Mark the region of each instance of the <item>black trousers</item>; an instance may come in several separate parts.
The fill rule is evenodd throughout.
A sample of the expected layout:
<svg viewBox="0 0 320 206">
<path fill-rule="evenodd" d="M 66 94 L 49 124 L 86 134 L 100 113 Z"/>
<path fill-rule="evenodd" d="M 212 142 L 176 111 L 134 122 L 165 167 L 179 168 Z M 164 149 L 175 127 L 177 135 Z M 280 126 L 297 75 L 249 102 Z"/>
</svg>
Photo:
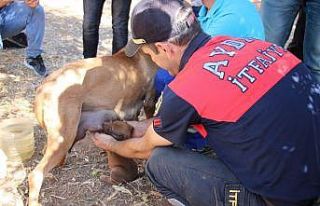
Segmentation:
<svg viewBox="0 0 320 206">
<path fill-rule="evenodd" d="M 83 0 L 83 7 L 84 11 L 83 22 L 83 54 L 84 58 L 96 57 L 98 44 L 99 40 L 99 29 L 103 8 L 105 0 Z M 131 0 L 112 0 L 112 28 L 113 32 L 112 53 L 114 54 L 126 45 L 128 40 L 128 24 Z"/>
</svg>

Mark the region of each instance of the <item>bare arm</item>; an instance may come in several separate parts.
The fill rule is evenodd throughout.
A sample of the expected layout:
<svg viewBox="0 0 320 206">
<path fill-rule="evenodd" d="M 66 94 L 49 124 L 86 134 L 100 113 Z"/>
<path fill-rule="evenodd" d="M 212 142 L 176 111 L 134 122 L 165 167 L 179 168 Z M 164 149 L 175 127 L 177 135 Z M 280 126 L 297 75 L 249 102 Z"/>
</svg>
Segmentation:
<svg viewBox="0 0 320 206">
<path fill-rule="evenodd" d="M 34 8 L 38 6 L 39 4 L 39 0 L 25 0 L 25 2 L 29 7 Z"/>
<path fill-rule="evenodd" d="M 151 119 L 147 119 L 142 121 L 127 121 L 127 123 L 131 125 L 134 129 L 132 137 L 143 137 L 143 136 L 146 132 L 149 127 L 152 123 L 154 118 L 149 118 Z"/>
<path fill-rule="evenodd" d="M 144 159 L 148 159 L 152 151 L 155 147 L 162 146 L 168 146 L 173 144 L 166 139 L 162 137 L 155 132 L 151 123 L 150 122 L 148 128 L 145 133 L 141 138 L 137 137 L 123 141 L 117 141 L 112 137 L 108 135 L 99 133 L 95 133 L 92 138 L 95 144 L 99 147 L 105 150 L 113 152 L 125 157 L 132 158 Z"/>
<path fill-rule="evenodd" d="M 4 7 L 13 1 L 14 0 L 0 0 L 0 8 Z"/>
</svg>

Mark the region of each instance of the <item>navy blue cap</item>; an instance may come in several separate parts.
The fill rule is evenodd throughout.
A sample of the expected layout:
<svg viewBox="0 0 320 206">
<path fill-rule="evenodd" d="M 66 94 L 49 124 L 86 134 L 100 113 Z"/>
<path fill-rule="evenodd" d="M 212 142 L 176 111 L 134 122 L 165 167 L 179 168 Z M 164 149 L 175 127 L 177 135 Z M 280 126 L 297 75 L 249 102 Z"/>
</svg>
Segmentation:
<svg viewBox="0 0 320 206">
<path fill-rule="evenodd" d="M 125 51 L 126 55 L 130 57 L 134 56 L 134 55 L 143 44 L 153 43 L 158 42 L 162 42 L 179 35 L 180 33 L 189 28 L 191 24 L 195 21 L 195 17 L 191 7 L 189 4 L 182 0 L 141 0 L 135 7 L 131 15 L 131 25 L 132 37 L 126 46 Z"/>
</svg>

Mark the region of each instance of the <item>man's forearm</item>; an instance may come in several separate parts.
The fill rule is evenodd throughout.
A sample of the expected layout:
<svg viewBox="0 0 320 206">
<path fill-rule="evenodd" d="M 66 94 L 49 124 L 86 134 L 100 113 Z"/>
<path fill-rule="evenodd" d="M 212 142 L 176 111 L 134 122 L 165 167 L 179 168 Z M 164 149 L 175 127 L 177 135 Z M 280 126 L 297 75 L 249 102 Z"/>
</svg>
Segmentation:
<svg viewBox="0 0 320 206">
<path fill-rule="evenodd" d="M 145 143 L 144 139 L 142 138 L 133 138 L 128 140 L 120 141 L 116 141 L 116 140 L 110 143 L 110 145 L 106 145 L 105 149 L 116 153 L 124 157 L 131 158 L 144 159 L 148 159 L 152 151 L 151 147 Z"/>
<path fill-rule="evenodd" d="M 130 125 L 134 127 L 133 137 L 142 137 L 146 132 L 146 131 L 150 125 L 151 125 L 154 118 L 149 118 L 151 119 L 147 119 L 142 121 L 128 121 L 126 122 L 130 124 Z"/>
<path fill-rule="evenodd" d="M 0 0 L 0 8 L 2 8 L 6 6 L 13 1 L 11 0 Z"/>
<path fill-rule="evenodd" d="M 132 125 L 134 127 L 134 131 L 133 138 L 123 141 L 114 141 L 112 146 L 111 147 L 111 151 L 112 151 L 122 156 L 130 158 L 144 159 L 148 158 L 152 150 L 148 151 L 147 147 L 146 149 L 146 144 L 142 138 L 145 135 L 146 131 L 151 124 L 153 120 L 153 118 L 149 119 L 147 119 L 139 122 L 135 121 L 129 121 L 128 123 Z"/>
<path fill-rule="evenodd" d="M 139 126 L 139 122 L 127 122 L 132 125 L 133 125 L 135 129 L 139 127 L 143 132 L 144 135 L 141 138 L 141 135 L 137 135 L 137 137 L 122 141 L 115 140 L 112 136 L 105 134 L 100 133 L 96 133 L 91 137 L 96 145 L 101 148 L 108 151 L 114 152 L 124 157 L 131 158 L 144 159 L 148 159 L 153 149 L 158 146 L 168 146 L 173 144 L 166 139 L 157 134 L 154 130 L 151 124 L 152 120 L 149 121 L 143 122 Z M 148 126 L 148 128 L 145 132 L 145 126 Z"/>
</svg>

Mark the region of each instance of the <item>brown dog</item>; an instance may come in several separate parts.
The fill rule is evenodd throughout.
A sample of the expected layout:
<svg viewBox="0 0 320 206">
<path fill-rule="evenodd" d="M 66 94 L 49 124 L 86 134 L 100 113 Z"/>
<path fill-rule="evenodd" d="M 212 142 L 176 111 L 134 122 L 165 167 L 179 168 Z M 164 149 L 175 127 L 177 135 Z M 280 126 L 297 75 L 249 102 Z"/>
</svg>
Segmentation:
<svg viewBox="0 0 320 206">
<path fill-rule="evenodd" d="M 143 105 L 146 111 L 154 111 L 154 100 L 153 79 L 157 66 L 153 63 L 149 57 L 142 53 L 139 53 L 132 58 L 127 58 L 122 50 L 117 55 L 81 60 L 67 65 L 63 68 L 51 74 L 37 90 L 35 101 L 35 113 L 41 127 L 46 129 L 48 138 L 46 151 L 41 161 L 29 175 L 28 179 L 29 183 L 29 205 L 37 205 L 39 194 L 44 177 L 53 168 L 64 163 L 65 156 L 74 143 L 84 137 L 87 130 L 94 131 L 101 131 L 103 122 L 117 119 L 126 120 L 136 120 Z M 147 116 L 152 116 L 151 112 Z"/>
</svg>

